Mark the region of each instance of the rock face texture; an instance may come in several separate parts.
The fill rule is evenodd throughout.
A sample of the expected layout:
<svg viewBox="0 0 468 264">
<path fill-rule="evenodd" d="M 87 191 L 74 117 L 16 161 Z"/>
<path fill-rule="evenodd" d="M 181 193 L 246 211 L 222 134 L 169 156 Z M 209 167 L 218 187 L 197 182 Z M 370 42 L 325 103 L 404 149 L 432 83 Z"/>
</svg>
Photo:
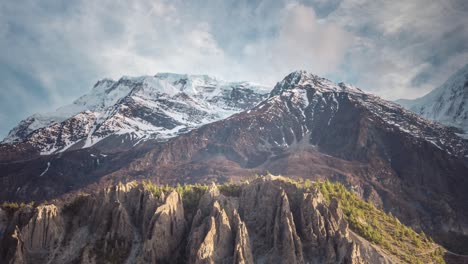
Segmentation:
<svg viewBox="0 0 468 264">
<path fill-rule="evenodd" d="M 23 260 L 26 262 L 33 262 L 37 259 L 42 259 L 47 252 L 51 251 L 58 246 L 58 244 L 64 231 L 64 225 L 63 220 L 59 215 L 58 208 L 54 205 L 44 205 L 37 208 L 33 217 L 26 226 L 21 229 L 16 235 L 18 240 L 17 249 L 18 260 Z M 16 261 L 17 263 L 21 263 L 21 261 Z"/>
<path fill-rule="evenodd" d="M 73 202 L 42 205 L 35 208 L 26 207 L 12 214 L 0 210 L 0 230 L 3 230 L 0 251 L 1 263 L 376 263 L 397 263 L 391 256 L 384 255 L 362 238 L 349 232 L 348 225 L 335 201 L 328 206 L 319 192 L 304 193 L 293 185 L 273 178 L 257 180 L 243 187 L 240 196 L 223 196 L 214 184 L 200 199 L 193 218 L 184 213 L 184 205 L 180 194 L 176 192 L 155 196 L 140 185 L 133 183 L 111 187 L 95 195 L 77 197 Z"/>
<path fill-rule="evenodd" d="M 63 205 L 46 205 L 35 208 L 33 213 L 22 210 L 16 212 L 7 222 L 2 238 L 2 259 L 11 263 L 125 263 L 126 259 L 132 263 L 169 263 L 180 257 L 180 251 L 186 230 L 186 225 L 182 203 L 180 195 L 174 192 L 164 197 L 157 198 L 136 184 L 124 184 L 108 188 L 96 195 L 78 197 L 73 202 Z M 21 219 L 27 218 L 26 214 L 30 215 L 27 221 Z M 13 253 L 12 248 L 17 248 Z"/>
<path fill-rule="evenodd" d="M 155 260 L 157 263 L 180 257 L 177 251 L 180 247 L 182 241 L 185 235 L 186 225 L 182 200 L 179 193 L 171 192 L 167 197 L 165 203 L 159 207 L 157 209 L 150 222 L 150 229 L 143 233 L 148 234 L 147 239 L 144 243 L 143 248 L 144 252 L 143 256 L 145 261 L 150 262 Z"/>
</svg>

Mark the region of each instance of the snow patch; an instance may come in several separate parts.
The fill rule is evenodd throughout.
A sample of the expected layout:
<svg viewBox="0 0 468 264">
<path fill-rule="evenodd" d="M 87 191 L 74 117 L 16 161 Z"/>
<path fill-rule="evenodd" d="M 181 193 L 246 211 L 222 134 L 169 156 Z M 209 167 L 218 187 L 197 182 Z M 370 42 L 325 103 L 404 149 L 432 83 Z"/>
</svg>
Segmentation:
<svg viewBox="0 0 468 264">
<path fill-rule="evenodd" d="M 51 163 L 49 162 L 47 162 L 47 166 L 45 170 L 38 176 L 41 177 L 46 174 L 50 167 Z"/>
</svg>

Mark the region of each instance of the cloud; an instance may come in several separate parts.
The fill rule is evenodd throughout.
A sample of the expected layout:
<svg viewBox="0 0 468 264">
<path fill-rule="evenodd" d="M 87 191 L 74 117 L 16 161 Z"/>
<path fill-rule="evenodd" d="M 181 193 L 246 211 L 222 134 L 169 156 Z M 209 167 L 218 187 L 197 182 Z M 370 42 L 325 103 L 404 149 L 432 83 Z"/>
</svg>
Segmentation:
<svg viewBox="0 0 468 264">
<path fill-rule="evenodd" d="M 315 15 L 314 9 L 300 4 L 291 4 L 286 7 L 282 14 L 281 21 L 277 35 L 271 38 L 263 39 L 245 46 L 244 50 L 244 54 L 249 66 L 255 70 L 251 75 L 257 75 L 265 82 L 271 83 L 275 81 L 279 81 L 281 77 L 292 71 L 300 69 L 304 69 L 317 74 L 326 74 L 335 70 L 341 63 L 347 48 L 353 40 L 352 35 L 333 24 L 320 22 Z"/>
<path fill-rule="evenodd" d="M 434 1 L 417 0 L 409 1 L 392 1 L 343 0 L 324 20 L 340 25 L 353 34 L 358 39 L 347 54 L 347 58 L 342 70 L 338 75 L 346 78 L 367 90 L 378 94 L 388 99 L 407 98 L 414 98 L 430 91 L 446 80 L 448 76 L 467 63 L 468 51 L 468 26 L 468 6 L 464 0 Z"/>
</svg>

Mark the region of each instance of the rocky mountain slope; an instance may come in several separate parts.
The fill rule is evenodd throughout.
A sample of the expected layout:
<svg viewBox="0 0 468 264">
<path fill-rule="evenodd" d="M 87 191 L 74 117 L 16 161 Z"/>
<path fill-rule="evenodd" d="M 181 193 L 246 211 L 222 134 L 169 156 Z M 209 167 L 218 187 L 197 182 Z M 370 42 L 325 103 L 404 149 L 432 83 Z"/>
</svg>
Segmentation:
<svg viewBox="0 0 468 264">
<path fill-rule="evenodd" d="M 354 87 L 344 84 L 336 84 L 314 75 L 303 72 L 296 72 L 289 75 L 273 89 L 269 98 L 252 109 L 192 131 L 155 148 L 123 169 L 106 176 L 103 181 L 122 177 L 143 175 L 155 178 L 162 182 L 204 182 L 223 178 L 236 179 L 267 171 L 277 174 L 315 179 L 334 179 L 342 182 L 379 206 L 384 208 L 415 228 L 424 230 L 446 245 L 461 252 L 468 244 L 468 214 L 468 195 L 465 191 L 468 187 L 468 143 L 454 134 L 452 130 L 427 120 L 393 103 L 365 93 Z"/>
<path fill-rule="evenodd" d="M 73 149 L 84 148 L 96 145 L 107 150 L 115 151 L 118 147 L 127 148 L 147 139 L 165 140 L 204 124 L 225 118 L 235 113 L 251 108 L 265 98 L 270 89 L 260 85 L 246 82 L 228 82 L 204 75 L 189 75 L 165 73 L 161 73 L 154 76 L 135 77 L 123 77 L 117 81 L 105 79 L 96 83 L 91 92 L 79 98 L 70 105 L 62 107 L 51 113 L 45 114 L 36 114 L 20 122 L 18 126 L 14 128 L 2 143 L 28 143 L 44 155 Z"/>
<path fill-rule="evenodd" d="M 2 200 L 33 200 L 50 199 L 65 194 L 82 190 L 96 190 L 119 181 L 150 178 L 161 184 L 224 182 L 228 180 L 239 181 L 258 173 L 270 172 L 291 177 L 340 181 L 366 199 L 396 216 L 404 223 L 418 230 L 423 230 L 450 250 L 465 254 L 468 247 L 468 177 L 468 143 L 456 135 L 453 130 L 425 119 L 395 104 L 363 92 L 357 88 L 343 83 L 337 84 L 309 73 L 300 71 L 292 73 L 278 83 L 265 100 L 249 110 L 235 114 L 225 119 L 204 125 L 163 142 L 146 141 L 127 151 L 119 153 L 103 153 L 95 145 L 89 148 L 20 160 L 0 162 L 0 168 L 4 190 L 0 194 Z"/>
<path fill-rule="evenodd" d="M 368 241 L 350 229 L 347 221 L 335 198 L 327 202 L 320 191 L 312 187 L 303 188 L 278 177 L 269 176 L 241 185 L 220 189 L 215 184 L 210 187 L 194 186 L 162 191 L 156 186 L 138 185 L 134 183 L 119 184 L 93 195 L 81 196 L 70 202 L 45 204 L 33 208 L 28 206 L 14 212 L 0 209 L 0 229 L 1 233 L 0 254 L 3 263 L 289 263 L 400 263 L 405 261 L 406 253 L 393 254 Z M 412 239 L 420 243 L 410 261 L 441 263 L 439 246 L 410 230 L 400 237 L 401 241 Z M 395 223 L 397 228 L 403 228 L 401 224 Z"/>
<path fill-rule="evenodd" d="M 457 127 L 463 131 L 465 138 L 468 131 L 468 64 L 453 75 L 441 86 L 422 97 L 412 100 L 398 100 L 397 102 L 408 109 L 428 119 L 437 121 L 448 126 Z"/>
</svg>

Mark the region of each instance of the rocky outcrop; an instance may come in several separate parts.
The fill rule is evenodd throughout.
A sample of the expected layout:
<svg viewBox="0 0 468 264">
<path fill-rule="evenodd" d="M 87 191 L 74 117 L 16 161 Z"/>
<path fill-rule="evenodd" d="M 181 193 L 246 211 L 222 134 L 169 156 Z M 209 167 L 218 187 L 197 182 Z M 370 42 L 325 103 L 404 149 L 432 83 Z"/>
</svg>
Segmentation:
<svg viewBox="0 0 468 264">
<path fill-rule="evenodd" d="M 201 214 L 197 214 L 197 218 L 195 219 L 193 229 L 191 233 L 188 251 L 189 251 L 189 263 L 227 263 L 232 262 L 234 243 L 233 231 L 231 227 L 229 219 L 226 212 L 216 200 L 215 200 L 211 214 L 204 219 L 200 218 Z"/>
<path fill-rule="evenodd" d="M 247 263 L 253 263 L 253 253 L 252 255 L 250 240 L 246 224 L 242 220 L 241 222 L 240 216 L 236 213 L 234 216 L 234 224 L 236 231 L 236 235 L 234 249 L 234 254 L 233 263 L 238 263 L 242 264 Z"/>
<path fill-rule="evenodd" d="M 0 234 L 3 234 L 5 231 L 8 223 L 8 219 L 6 211 L 1 208 L 0 209 Z"/>
<path fill-rule="evenodd" d="M 197 212 L 193 220 L 187 248 L 189 263 L 253 263 L 253 257 L 250 242 L 249 233 L 245 224 L 241 219 L 237 210 L 237 198 L 221 195 L 216 185 L 212 185 L 206 194 L 200 200 Z"/>
<path fill-rule="evenodd" d="M 189 263 L 373 263 L 377 259 L 382 263 L 397 263 L 393 259 L 369 244 L 362 243 L 363 239 L 354 234 L 352 239 L 348 226 L 336 201 L 332 201 L 329 207 L 319 192 L 305 193 L 294 186 L 279 179 L 272 178 L 258 180 L 244 187 L 240 197 L 224 197 L 213 185 L 200 202 L 200 207 L 193 221 L 188 245 Z M 362 240 L 355 242 L 353 238 Z"/>
<path fill-rule="evenodd" d="M 4 235 L 12 239 L 3 239 L 1 245 L 2 251 L 8 248 L 15 248 L 14 254 L 1 254 L 6 260 L 0 263 L 168 263 L 180 258 L 181 243 L 184 239 L 186 225 L 181 196 L 175 192 L 157 197 L 140 185 L 131 183 L 117 185 L 106 189 L 97 194 L 88 196 L 80 196 L 70 203 L 45 205 L 37 207 L 25 225 L 21 226 L 20 216 L 25 212 L 17 211 L 6 226 L 15 226 L 12 230 L 7 231 Z"/>
<path fill-rule="evenodd" d="M 269 181 L 264 183 L 257 182 L 248 186 L 243 192 L 240 198 L 239 207 L 240 214 L 245 221 L 248 229 L 253 231 L 251 235 L 256 238 L 252 242 L 252 249 L 258 262 L 269 263 L 280 260 L 284 263 L 304 263 L 302 247 L 302 243 L 297 233 L 288 197 L 284 189 L 277 186 L 272 182 Z M 260 204 L 264 206 L 257 206 Z"/>
<path fill-rule="evenodd" d="M 186 222 L 184 216 L 184 212 L 181 195 L 176 192 L 172 192 L 168 196 L 165 203 L 157 208 L 150 222 L 150 229 L 144 232 L 148 234 L 143 246 L 143 261 L 150 263 L 158 263 L 165 260 L 167 261 L 174 258 L 180 258 L 178 250 L 179 250 L 185 234 Z"/>
<path fill-rule="evenodd" d="M 35 214 L 26 226 L 19 230 L 15 230 L 18 241 L 17 249 L 21 251 L 17 251 L 17 260 L 24 260 L 27 262 L 33 262 L 39 260 L 44 260 L 49 258 L 48 255 L 52 254 L 54 250 L 62 239 L 64 228 L 63 218 L 59 214 L 59 209 L 54 205 L 45 205 L 37 207 Z M 17 261 L 18 263 L 22 263 L 22 261 Z"/>
<path fill-rule="evenodd" d="M 336 200 L 328 204 L 317 190 L 307 192 L 282 179 L 271 176 L 243 185 L 240 192 L 222 194 L 215 184 L 200 198 L 197 208 L 188 208 L 196 212 L 192 218 L 184 210 L 182 195 L 174 191 L 155 196 L 141 185 L 135 183 L 121 184 L 108 188 L 95 195 L 79 196 L 73 202 L 43 205 L 36 207 L 25 223 L 21 224 L 20 215 L 26 215 L 22 208 L 10 217 L 1 209 L 0 214 L 0 228 L 15 226 L 4 234 L 9 240 L 3 239 L 0 248 L 3 252 L 7 248 L 13 250 L 12 254 L 2 255 L 2 263 L 204 263 L 374 263 L 393 263 L 397 262 L 359 236 L 351 233 Z"/>
<path fill-rule="evenodd" d="M 255 181 L 245 188 L 240 199 L 240 214 L 246 223 L 248 230 L 252 230 L 250 235 L 255 238 L 252 245 L 256 263 L 365 263 L 368 256 L 361 254 L 360 248 L 349 236 L 348 226 L 336 201 L 332 201 L 329 207 L 319 192 L 304 193 L 296 188 L 291 184 L 286 184 L 279 180 Z M 381 257 L 388 259 L 385 255 Z"/>
</svg>

